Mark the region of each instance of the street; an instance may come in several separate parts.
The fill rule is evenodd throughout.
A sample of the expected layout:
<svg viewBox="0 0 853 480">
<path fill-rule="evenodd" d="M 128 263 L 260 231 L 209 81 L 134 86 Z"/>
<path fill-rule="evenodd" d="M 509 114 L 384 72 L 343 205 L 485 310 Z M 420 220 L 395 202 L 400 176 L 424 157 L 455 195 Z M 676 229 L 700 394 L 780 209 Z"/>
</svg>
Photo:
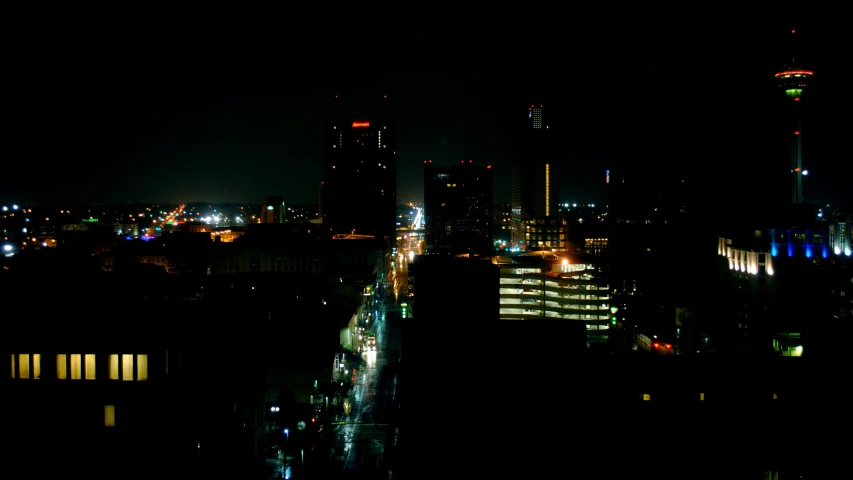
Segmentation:
<svg viewBox="0 0 853 480">
<path fill-rule="evenodd" d="M 333 474 L 336 469 L 341 478 L 387 478 L 387 470 L 382 462 L 389 428 L 385 422 L 385 406 L 393 400 L 396 379 L 391 375 L 383 375 L 383 368 L 390 363 L 389 355 L 391 351 L 397 349 L 390 344 L 385 325 L 386 305 L 378 301 L 368 326 L 376 335 L 376 350 L 362 353 L 363 367 L 358 373 L 357 383 L 353 388 L 349 398 L 352 405 L 350 415 L 343 417 L 341 424 L 335 425 L 335 440 L 330 455 L 333 471 L 326 473 Z"/>
</svg>

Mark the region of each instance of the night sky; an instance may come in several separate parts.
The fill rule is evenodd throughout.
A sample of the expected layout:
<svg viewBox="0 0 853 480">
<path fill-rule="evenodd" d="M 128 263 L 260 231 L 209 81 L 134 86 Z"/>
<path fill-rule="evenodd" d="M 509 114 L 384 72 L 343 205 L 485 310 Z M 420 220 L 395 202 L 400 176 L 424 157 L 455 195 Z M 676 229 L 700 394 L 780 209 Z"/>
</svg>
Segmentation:
<svg viewBox="0 0 853 480">
<path fill-rule="evenodd" d="M 509 10 L 456 17 L 276 17 L 274 22 L 259 11 L 256 17 L 162 21 L 135 17 L 133 22 L 63 19 L 22 21 L 5 69 L 9 139 L 0 174 L 0 202 L 258 202 L 267 195 L 281 195 L 288 203 L 316 203 L 322 174 L 322 122 L 334 94 L 378 100 L 386 94 L 398 119 L 399 198 L 401 202 L 422 201 L 422 160 L 449 165 L 466 158 L 496 170 L 495 201 L 509 202 L 509 138 L 514 121 L 532 103 L 544 103 L 553 129 L 562 136 L 557 158 L 567 172 L 561 180 L 561 201 L 605 203 L 604 171 L 617 161 L 647 166 L 650 171 L 686 168 L 694 176 L 735 191 L 757 188 L 767 168 L 788 169 L 787 149 L 779 149 L 776 130 L 783 94 L 776 89 L 773 74 L 783 69 L 790 56 L 789 32 L 796 27 L 802 43 L 804 65 L 816 72 L 806 162 L 809 173 L 806 196 L 821 202 L 849 200 L 850 154 L 842 145 L 849 137 L 849 101 L 842 89 L 844 62 L 842 34 L 826 25 L 801 25 L 794 21 L 752 23 L 697 17 L 681 22 L 665 16 L 629 24 L 544 12 L 538 14 Z"/>
</svg>

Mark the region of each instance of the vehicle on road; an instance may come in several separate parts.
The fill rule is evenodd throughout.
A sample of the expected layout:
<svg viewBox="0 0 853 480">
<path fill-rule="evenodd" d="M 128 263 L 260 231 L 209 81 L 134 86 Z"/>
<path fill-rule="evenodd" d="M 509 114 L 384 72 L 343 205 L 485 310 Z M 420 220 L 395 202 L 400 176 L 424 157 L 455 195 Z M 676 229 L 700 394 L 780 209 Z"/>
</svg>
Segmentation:
<svg viewBox="0 0 853 480">
<path fill-rule="evenodd" d="M 660 355 L 669 355 L 676 354 L 672 343 L 666 342 L 660 339 L 655 334 L 650 337 L 643 334 L 638 334 L 637 339 L 637 348 L 648 352 Z"/>
</svg>

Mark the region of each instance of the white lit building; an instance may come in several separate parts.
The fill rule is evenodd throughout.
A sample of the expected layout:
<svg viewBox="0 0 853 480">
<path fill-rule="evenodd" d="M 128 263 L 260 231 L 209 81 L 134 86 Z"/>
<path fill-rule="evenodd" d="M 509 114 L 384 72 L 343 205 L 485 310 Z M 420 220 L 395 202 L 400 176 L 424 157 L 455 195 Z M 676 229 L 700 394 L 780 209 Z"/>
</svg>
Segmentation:
<svg viewBox="0 0 853 480">
<path fill-rule="evenodd" d="M 853 280 L 849 274 L 850 250 L 850 234 L 847 222 L 831 222 L 817 221 L 796 227 L 760 229 L 735 238 L 718 237 L 718 256 L 722 259 L 721 268 L 726 272 L 722 277 L 724 284 L 723 295 L 717 303 L 724 306 L 719 321 L 734 321 L 738 339 L 738 349 L 763 351 L 771 346 L 776 353 L 783 356 L 800 356 L 808 348 L 806 336 L 817 338 L 829 319 L 853 318 L 853 305 L 847 297 L 853 292 Z"/>
<path fill-rule="evenodd" d="M 500 266 L 500 319 L 505 320 L 548 319 L 585 322 L 589 341 L 606 341 L 611 324 L 609 285 L 600 268 L 590 260 L 549 252 L 544 254 L 495 257 L 494 262 Z"/>
</svg>

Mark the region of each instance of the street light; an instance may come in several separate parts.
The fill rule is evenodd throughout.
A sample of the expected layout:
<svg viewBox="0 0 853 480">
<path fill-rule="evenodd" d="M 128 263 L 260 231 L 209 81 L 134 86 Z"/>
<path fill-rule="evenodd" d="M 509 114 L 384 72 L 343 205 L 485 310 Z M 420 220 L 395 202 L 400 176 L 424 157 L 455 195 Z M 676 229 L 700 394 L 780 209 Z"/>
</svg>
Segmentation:
<svg viewBox="0 0 853 480">
<path fill-rule="evenodd" d="M 297 428 L 300 433 L 300 449 L 301 465 L 301 469 L 304 470 L 304 431 L 306 424 L 303 420 L 297 423 Z"/>
<path fill-rule="evenodd" d="M 286 439 L 284 453 L 284 468 L 285 472 L 284 473 L 286 477 L 287 475 L 287 454 L 289 443 L 289 429 L 285 428 L 283 431 L 284 435 L 285 433 Z"/>
</svg>

